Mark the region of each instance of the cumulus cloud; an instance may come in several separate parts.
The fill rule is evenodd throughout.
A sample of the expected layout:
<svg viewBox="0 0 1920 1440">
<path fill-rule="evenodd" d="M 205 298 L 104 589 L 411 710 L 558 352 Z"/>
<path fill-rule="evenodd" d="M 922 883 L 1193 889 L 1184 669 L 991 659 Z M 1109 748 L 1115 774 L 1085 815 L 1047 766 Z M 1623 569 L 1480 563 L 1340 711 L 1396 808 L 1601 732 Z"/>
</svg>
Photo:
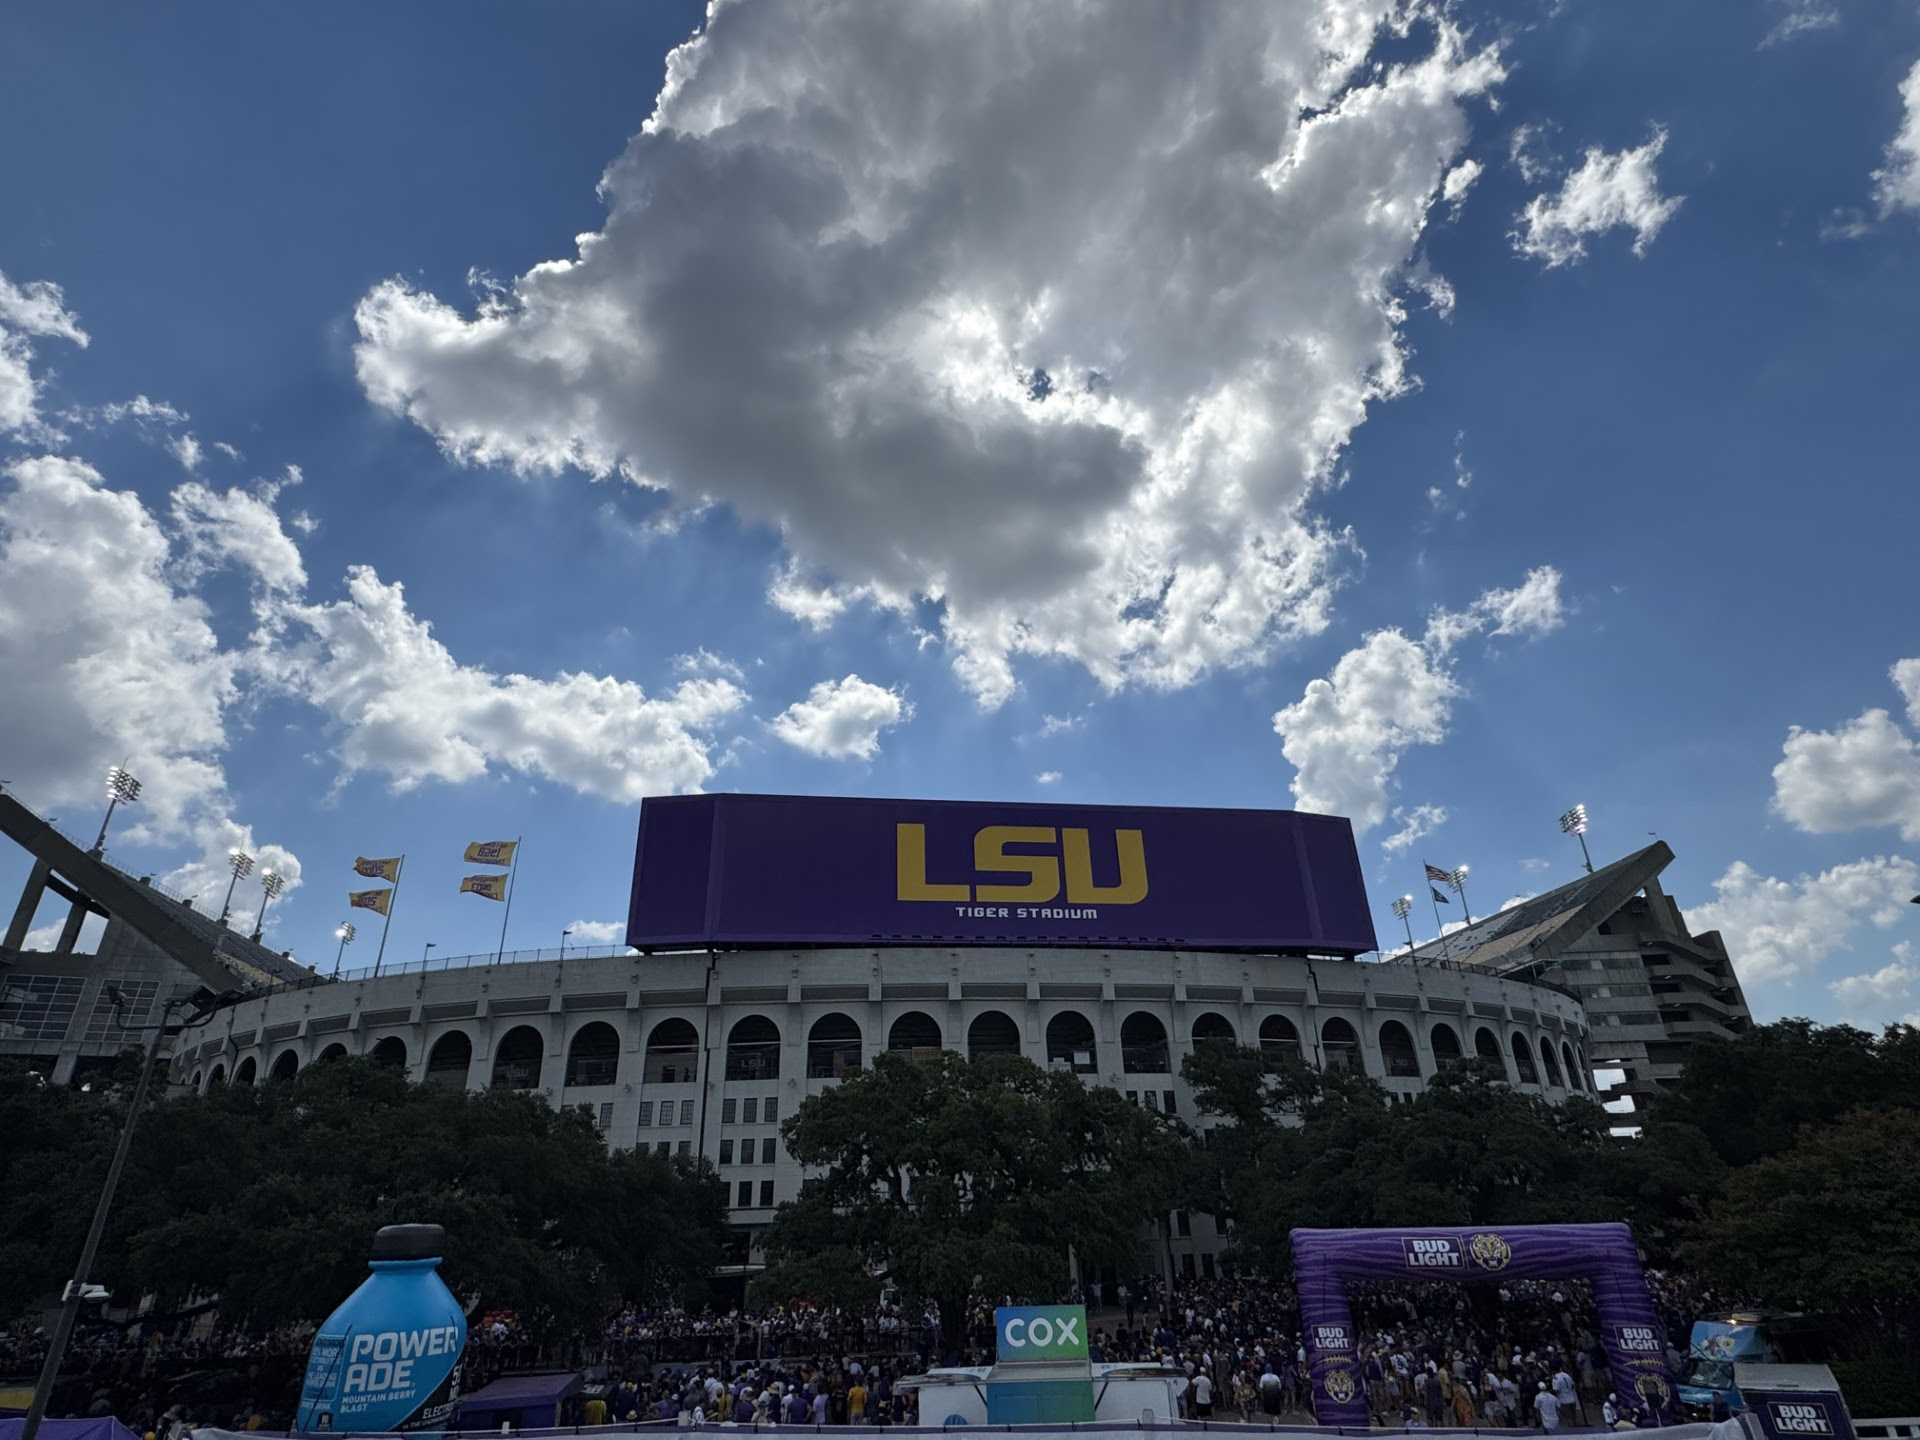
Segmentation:
<svg viewBox="0 0 1920 1440">
<path fill-rule="evenodd" d="M 775 736 L 787 743 L 817 757 L 871 759 L 878 753 L 880 732 L 911 719 L 914 707 L 896 692 L 850 674 L 840 680 L 823 681 L 813 686 L 806 699 L 795 702 L 770 723 Z"/>
<path fill-rule="evenodd" d="M 1391 819 L 1401 827 L 1381 842 L 1383 850 L 1390 854 L 1403 854 L 1419 841 L 1435 831 L 1447 818 L 1447 812 L 1443 807 L 1431 804 L 1419 804 L 1410 811 L 1402 807 L 1394 807 Z"/>
<path fill-rule="evenodd" d="M 1403 752 L 1413 745 L 1438 744 L 1445 736 L 1453 700 L 1462 692 L 1448 667 L 1451 650 L 1469 634 L 1522 635 L 1546 633 L 1563 623 L 1559 571 L 1539 566 L 1517 588 L 1489 590 L 1464 611 L 1435 611 L 1423 641 L 1414 641 L 1395 628 L 1374 632 L 1337 662 L 1330 676 L 1310 682 L 1300 700 L 1273 715 L 1273 727 L 1282 738 L 1282 752 L 1296 770 L 1291 792 L 1300 809 L 1350 816 L 1358 833 L 1370 829 L 1386 819 L 1394 771 Z M 1445 816 L 1438 806 L 1417 806 L 1412 816 Z"/>
<path fill-rule="evenodd" d="M 1623 226 L 1634 231 L 1633 253 L 1642 256 L 1685 197 L 1661 195 L 1654 164 L 1664 148 L 1668 132 L 1657 126 L 1649 140 L 1639 147 L 1609 154 L 1597 146 L 1587 149 L 1582 166 L 1568 174 L 1559 191 L 1536 196 L 1520 215 L 1512 238 L 1517 251 L 1553 267 L 1574 263 L 1586 255 L 1585 237 Z"/>
<path fill-rule="evenodd" d="M 711 9 L 704 32 L 674 52 L 652 116 L 602 178 L 605 226 L 505 286 L 481 282 L 468 309 L 393 280 L 358 305 L 357 375 L 371 400 L 423 427 L 459 460 L 627 479 L 779 527 L 792 562 L 774 582 L 772 601 L 812 625 L 827 625 L 850 604 L 936 603 L 959 677 L 987 705 L 1013 693 L 1017 656 L 1056 656 L 1082 664 L 1105 685 L 1185 686 L 1215 667 L 1258 664 L 1281 641 L 1322 631 L 1347 539 L 1315 516 L 1311 501 L 1371 403 L 1407 387 L 1400 322 L 1431 208 L 1466 191 L 1467 107 L 1503 78 L 1494 52 L 1473 49 L 1442 10 L 1381 0 L 1286 6 L 727 5 Z M 1420 36 L 1410 58 L 1375 65 L 1376 41 Z"/>
<path fill-rule="evenodd" d="M 1775 809 L 1797 827 L 1812 833 L 1832 833 L 1862 827 L 1896 826 L 1904 839 L 1920 840 L 1920 745 L 1885 709 L 1871 708 L 1832 731 L 1807 730 L 1794 726 L 1783 746 L 1783 758 L 1773 769 Z M 1889 675 L 1906 700 L 1908 723 L 1920 729 L 1920 658 L 1898 661 Z"/>
<path fill-rule="evenodd" d="M 577 944 L 588 944 L 601 945 L 612 944 L 622 939 L 626 932 L 625 921 L 597 921 L 575 920 L 567 928 L 572 931 L 572 940 Z"/>
<path fill-rule="evenodd" d="M 0 433 L 41 439 L 53 436 L 37 412 L 40 387 L 30 368 L 34 353 L 31 337 L 58 338 L 85 348 L 89 338 L 66 307 L 60 286 L 44 281 L 16 284 L 0 272 Z"/>
<path fill-rule="evenodd" d="M 1061 772 L 1053 770 L 1039 772 L 1035 777 L 1036 783 L 1043 786 L 1048 786 L 1057 784 L 1062 780 L 1063 776 Z"/>
<path fill-rule="evenodd" d="M 1872 1023 L 1887 1023 L 1914 991 L 1916 983 L 1920 983 L 1920 964 L 1915 964 L 1912 943 L 1903 941 L 1893 947 L 1893 959 L 1876 971 L 1842 977 L 1830 982 L 1828 988 L 1849 1014 L 1866 1019 Z"/>
<path fill-rule="evenodd" d="M 1824 0 L 1772 0 L 1773 8 L 1785 11 L 1759 42 L 1759 49 L 1771 48 L 1813 31 L 1837 27 L 1840 19 L 1838 10 Z"/>
<path fill-rule="evenodd" d="M 1899 87 L 1904 110 L 1901 125 L 1886 149 L 1885 166 L 1873 173 L 1876 199 L 1883 217 L 1897 210 L 1920 211 L 1920 61 L 1916 61 Z"/>
<path fill-rule="evenodd" d="M 1736 861 L 1715 883 L 1715 900 L 1688 910 L 1693 931 L 1720 930 L 1743 979 L 1749 982 L 1790 982 L 1811 972 L 1827 955 L 1847 948 L 1851 935 L 1863 922 L 1884 929 L 1900 922 L 1908 900 L 1920 887 L 1920 869 L 1912 861 L 1896 856 L 1866 858 L 1789 881 L 1759 874 L 1743 861 Z"/>
<path fill-rule="evenodd" d="M 272 613 L 286 640 L 258 660 L 272 682 L 325 711 L 341 729 L 338 751 L 345 773 L 384 773 L 400 791 L 430 780 L 458 782 L 479 778 L 495 767 L 551 780 L 582 792 L 630 803 L 648 794 L 698 789 L 713 773 L 708 731 L 742 705 L 746 694 L 728 678 L 690 677 L 660 697 L 650 697 L 634 682 L 570 671 L 547 680 L 460 664 L 407 605 L 401 583 L 384 583 L 371 567 L 355 566 L 348 571 L 345 598 L 325 603 L 288 602 Z"/>
</svg>

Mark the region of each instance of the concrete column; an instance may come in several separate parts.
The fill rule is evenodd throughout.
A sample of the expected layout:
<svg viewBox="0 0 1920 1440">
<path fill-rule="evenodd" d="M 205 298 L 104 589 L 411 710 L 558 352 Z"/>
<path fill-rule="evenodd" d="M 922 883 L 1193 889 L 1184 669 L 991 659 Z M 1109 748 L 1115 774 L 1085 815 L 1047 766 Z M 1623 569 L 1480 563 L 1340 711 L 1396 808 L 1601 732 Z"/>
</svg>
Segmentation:
<svg viewBox="0 0 1920 1440">
<path fill-rule="evenodd" d="M 26 934 L 30 928 L 52 872 L 49 864 L 43 860 L 35 860 L 5 937 L 4 945 L 6 949 L 19 950 L 24 946 Z"/>
</svg>

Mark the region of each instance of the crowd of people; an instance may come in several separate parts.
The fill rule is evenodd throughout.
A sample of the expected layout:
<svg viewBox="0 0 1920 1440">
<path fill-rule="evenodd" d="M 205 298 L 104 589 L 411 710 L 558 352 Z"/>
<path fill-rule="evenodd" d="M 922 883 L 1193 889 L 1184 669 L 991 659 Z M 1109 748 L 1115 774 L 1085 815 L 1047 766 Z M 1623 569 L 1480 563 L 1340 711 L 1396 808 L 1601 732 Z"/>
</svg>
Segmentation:
<svg viewBox="0 0 1920 1440">
<path fill-rule="evenodd" d="M 884 1424 L 910 1422 L 916 1410 L 907 1379 L 937 1364 L 991 1364 L 995 1304 L 1056 1297 L 977 1297 L 944 1342 L 938 1310 L 888 1299 L 857 1309 L 798 1302 L 760 1310 L 690 1311 L 674 1306 L 627 1306 L 609 1318 L 597 1343 L 558 1354 L 537 1345 L 512 1311 L 490 1311 L 471 1321 L 461 1381 L 466 1394 L 505 1372 L 559 1364 L 587 1369 L 590 1384 L 571 1418 L 588 1425 L 761 1423 Z M 1660 1419 L 1609 1375 L 1590 1294 L 1578 1283 L 1511 1282 L 1495 1288 L 1411 1283 L 1349 1287 L 1361 1382 L 1375 1424 L 1400 1427 L 1628 1427 Z M 1170 1368 L 1185 1378 L 1182 1408 L 1187 1419 L 1310 1424 L 1311 1390 L 1299 1305 L 1290 1287 L 1229 1275 L 1176 1282 L 1170 1294 L 1151 1276 L 1064 1297 L 1089 1303 L 1091 1359 Z M 90 1325 L 76 1334 L 69 1351 L 68 1398 L 73 1412 L 118 1416 L 155 1440 L 183 1440 L 197 1424 L 232 1429 L 286 1429 L 312 1329 L 258 1334 L 189 1327 L 178 1333 Z M 1683 1342 L 1693 1320 L 1731 1302 L 1679 1275 L 1649 1271 L 1649 1288 L 1670 1345 Z M 0 1375 L 31 1376 L 44 1358 L 44 1331 L 18 1326 L 0 1335 Z"/>
</svg>

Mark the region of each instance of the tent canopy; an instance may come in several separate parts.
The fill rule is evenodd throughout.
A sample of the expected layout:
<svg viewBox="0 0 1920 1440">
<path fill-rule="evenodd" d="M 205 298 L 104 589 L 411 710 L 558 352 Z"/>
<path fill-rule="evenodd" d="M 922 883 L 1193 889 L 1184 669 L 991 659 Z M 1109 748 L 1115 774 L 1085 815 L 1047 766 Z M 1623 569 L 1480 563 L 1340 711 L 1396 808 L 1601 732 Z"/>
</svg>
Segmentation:
<svg viewBox="0 0 1920 1440">
<path fill-rule="evenodd" d="M 39 1428 L 39 1435 L 46 1440 L 140 1440 L 137 1436 L 117 1419 L 110 1417 L 73 1419 L 46 1419 Z M 24 1425 L 24 1419 L 0 1419 L 0 1440 L 18 1440 Z"/>
<path fill-rule="evenodd" d="M 560 1406 L 566 1398 L 581 1390 L 582 1379 L 578 1371 L 505 1376 L 460 1399 L 454 1428 L 493 1428 L 498 1416 L 517 1415 L 517 1428 L 539 1428 L 556 1424 Z M 76 1437 L 76 1440 L 106 1440 L 106 1437 Z"/>
</svg>

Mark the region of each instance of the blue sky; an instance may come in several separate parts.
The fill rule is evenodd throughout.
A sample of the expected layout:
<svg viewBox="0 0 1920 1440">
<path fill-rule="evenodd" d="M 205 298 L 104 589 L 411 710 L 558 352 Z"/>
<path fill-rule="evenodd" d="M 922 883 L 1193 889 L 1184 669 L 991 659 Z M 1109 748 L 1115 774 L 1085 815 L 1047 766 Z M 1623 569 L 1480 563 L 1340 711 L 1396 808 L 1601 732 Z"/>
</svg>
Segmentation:
<svg viewBox="0 0 1920 1440">
<path fill-rule="evenodd" d="M 690 788 L 1324 808 L 1354 815 L 1383 938 L 1422 861 L 1471 865 L 1475 912 L 1579 873 L 1557 814 L 1586 802 L 1597 859 L 1663 837 L 1679 856 L 1666 881 L 1698 928 L 1723 928 L 1758 1010 L 1880 1024 L 1920 1011 L 1920 755 L 1920 550 L 1913 339 L 1920 324 L 1920 11 L 1813 4 L 1374 4 L 955 15 L 942 7 L 726 6 L 695 45 L 701 6 L 592 4 L 141 9 L 103 26 L 67 5 L 15 4 L 0 25 L 0 677 L 0 779 L 89 832 L 102 768 L 128 758 L 150 793 L 116 830 L 115 858 L 218 900 L 220 855 L 241 842 L 298 879 L 269 916 L 268 938 L 327 969 L 355 854 L 409 854 L 389 955 L 490 950 L 500 910 L 455 890 L 466 840 L 526 837 L 510 946 L 548 946 L 622 919 L 639 794 Z"/>
</svg>

